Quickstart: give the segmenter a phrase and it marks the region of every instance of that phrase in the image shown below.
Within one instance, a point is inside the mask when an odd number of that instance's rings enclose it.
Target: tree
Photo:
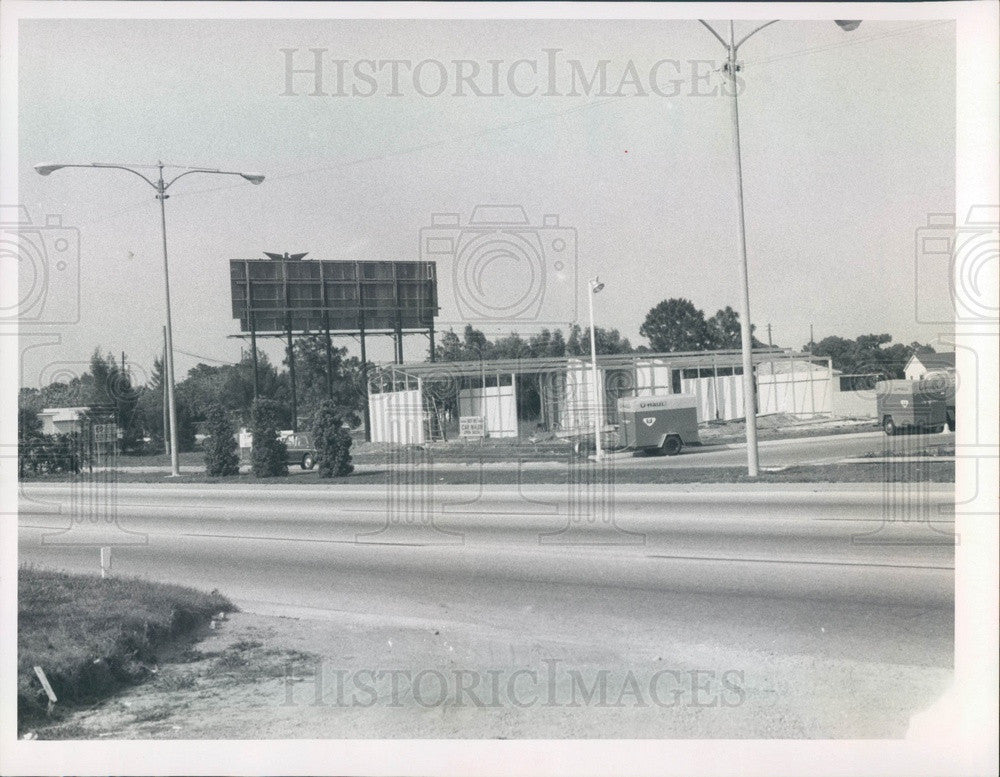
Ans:
[[[707,325],[712,349],[719,350],[737,350],[742,347],[740,318],[738,313],[729,306],[717,311],[712,317],[707,320]],[[764,347],[764,344],[755,337],[756,326],[751,325],[751,346],[755,348]]]
[[[915,342],[908,345],[900,343],[889,345],[892,339],[891,335],[885,333],[862,335],[853,340],[836,336],[829,336],[816,343],[812,350],[814,355],[831,358],[833,367],[846,375],[865,375],[874,374],[884,379],[900,378],[904,377],[904,367],[914,353],[934,352],[932,348]]]
[[[223,406],[216,404],[209,410],[206,427],[207,438],[205,444],[205,458],[207,474],[211,476],[239,475],[239,463],[238,446],[235,436],[235,429],[229,414]]]
[[[35,409],[29,406],[25,406],[18,409],[18,437],[19,443],[28,440],[42,436],[42,429],[43,425],[38,413]]]
[[[683,298],[672,298],[660,302],[649,311],[639,331],[641,335],[649,340],[653,351],[664,352],[692,351],[709,350],[712,346],[712,338],[703,312],[695,307],[691,301]]]
[[[363,381],[361,360],[355,357],[348,357],[346,348],[331,347],[329,369],[330,388],[328,390],[327,361],[325,336],[316,334],[297,338],[293,344],[296,373],[296,390],[299,415],[308,418],[313,417],[326,400],[332,400],[339,410],[344,420],[352,427],[359,425],[364,406],[365,392]]]
[[[183,381],[176,385],[175,396],[187,405],[193,421],[206,420],[209,409],[216,404],[221,404],[228,410],[235,412],[243,423],[249,421],[254,394],[252,354],[245,354],[237,364],[209,365],[201,363],[190,369]],[[286,373],[279,373],[264,353],[258,353],[259,396],[278,401],[279,422],[285,429],[290,423],[290,397],[288,377]]]
[[[311,432],[316,454],[316,460],[320,477],[325,478],[346,476],[353,471],[350,452],[352,439],[344,424],[344,417],[340,408],[331,400],[323,400],[318,408],[311,426]]]
[[[162,450],[170,430],[164,430],[164,396],[165,370],[161,359],[154,358],[153,368],[149,382],[139,394],[136,410],[136,422],[150,439],[152,447],[156,450]],[[175,392],[179,445],[179,451],[184,452],[193,450],[196,442],[196,424],[190,407],[187,393]]]
[[[623,338],[618,329],[605,329],[601,327],[595,327],[595,350],[598,355],[607,355],[629,353],[634,350],[627,338]],[[589,356],[591,352],[590,343],[590,328],[583,329],[577,324],[573,324],[570,328],[570,333],[565,348],[565,354],[571,356]]]
[[[92,407],[99,406],[110,406],[113,410],[114,421],[122,435],[121,441],[122,449],[127,452],[134,452],[141,446],[142,430],[142,419],[137,413],[140,391],[132,385],[130,377],[119,365],[111,353],[102,358],[99,347],[94,350],[90,360],[89,371],[82,382],[85,400],[82,404]]]
[[[286,444],[278,439],[278,426],[281,415],[281,406],[274,400],[261,398],[255,401],[251,408],[251,421],[252,447],[251,462],[253,474],[257,477],[283,476],[288,474]]]

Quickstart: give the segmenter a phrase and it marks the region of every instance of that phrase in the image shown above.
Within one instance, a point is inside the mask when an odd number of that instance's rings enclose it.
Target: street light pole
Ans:
[[[159,176],[156,183],[157,193],[156,198],[160,203],[165,293],[166,323],[166,361],[167,395],[171,443],[170,451],[171,463],[171,477],[179,476],[179,445],[175,395],[175,381],[172,334],[172,326],[167,237],[165,215],[166,186],[164,182],[162,161],[157,161]]]
[[[258,185],[264,181],[264,175],[197,167],[187,168],[168,182],[164,180],[163,171],[165,166],[161,161],[157,161],[158,178],[155,182],[138,170],[126,165],[106,163],[72,164],[37,164],[34,169],[42,176],[46,176],[55,171],[64,168],[91,168],[124,170],[140,177],[157,192],[156,197],[160,203],[165,289],[166,317],[166,361],[165,365],[167,392],[167,400],[169,408],[171,477],[179,477],[179,446],[176,409],[171,310],[166,224],[165,217],[165,202],[167,189],[181,177],[195,173],[227,175],[238,175],[253,184]]]
[[[738,90],[736,77],[739,67],[736,58],[737,47],[735,43],[734,24],[730,20],[730,44],[728,48],[727,74],[731,82],[731,112],[733,127],[739,222],[740,259],[739,272],[741,287],[740,309],[741,323],[741,346],[748,475],[756,478],[759,474],[759,463],[756,410],[756,392],[752,361],[752,329],[750,313],[749,286],[742,167],[739,124]]]
[[[596,358],[596,339],[594,313],[594,297],[605,287],[596,276],[589,283],[591,293],[588,298],[589,304],[591,359],[592,381],[594,396],[594,423],[595,445],[595,459],[599,461],[603,458],[603,449],[601,435],[603,424],[603,398],[600,388],[599,375]]]
[[[741,287],[740,312],[741,347],[748,475],[756,478],[759,474],[759,463],[757,425],[756,392],[752,360],[752,328],[750,316],[748,267],[742,167],[739,122],[738,87],[737,74],[741,68],[737,60],[737,54],[740,46],[755,34],[780,20],[770,20],[758,26],[737,42],[735,36],[734,21],[729,21],[729,42],[723,39],[713,27],[704,20],[699,20],[726,49],[727,55],[724,71],[731,87],[731,110],[735,157],[740,252],[739,273]],[[857,21],[836,21],[837,25],[846,31],[853,31],[861,23]]]

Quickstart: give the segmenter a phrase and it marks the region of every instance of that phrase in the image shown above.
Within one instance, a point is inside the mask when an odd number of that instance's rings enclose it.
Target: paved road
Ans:
[[[829,464],[848,459],[872,456],[898,456],[936,446],[954,445],[954,433],[904,435],[889,437],[880,431],[760,442],[758,447],[761,467],[777,468],[806,464]],[[639,466],[694,467],[739,466],[746,464],[745,448],[741,443],[727,446],[688,447],[677,457],[654,456],[649,457],[637,456],[625,452],[613,454],[614,461]]]
[[[937,489],[887,493],[876,487],[711,490],[620,487],[611,494],[554,488],[439,487],[434,492],[313,486],[257,487],[118,485],[113,493],[79,492],[64,484],[26,485],[20,506],[20,561],[77,571],[97,571],[99,544],[113,545],[113,572],[221,590],[248,612],[327,622],[364,619],[364,633],[448,631],[481,669],[502,650],[506,664],[542,659],[547,649],[567,662],[585,659],[590,668],[666,653],[685,665],[745,669],[755,686],[754,705],[770,699],[765,732],[774,736],[902,735],[910,715],[931,703],[951,678],[954,557],[952,491]],[[749,706],[738,716],[700,725],[689,708],[670,725],[694,735],[763,735],[757,724],[764,708]],[[525,729],[538,734],[560,724],[543,715]],[[442,662],[436,648],[416,661]]]

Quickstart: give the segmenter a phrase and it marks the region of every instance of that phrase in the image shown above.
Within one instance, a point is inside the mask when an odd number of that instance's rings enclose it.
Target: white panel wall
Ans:
[[[681,393],[695,396],[697,400],[698,418],[699,422],[708,421],[717,419],[728,420],[744,417],[744,393],[741,375],[681,379]]]
[[[636,396],[655,396],[671,394],[671,368],[659,362],[639,362],[636,366]]]
[[[593,429],[593,414],[596,408],[594,393],[592,369],[589,365],[569,369],[566,376],[566,384],[565,405],[562,426],[563,430]],[[603,371],[598,372],[598,390],[602,399],[604,394],[602,385]]]
[[[757,375],[759,414],[785,413],[801,415],[831,412],[831,379],[826,368],[812,368],[804,364],[793,371],[773,374],[765,373]]]
[[[516,437],[518,433],[516,398],[516,390],[514,385],[502,385],[461,389],[458,395],[460,416],[479,416],[485,418],[485,429],[487,437]]]
[[[832,392],[831,410],[834,415],[846,417],[861,418],[877,418],[876,396],[874,390],[855,390],[841,391],[837,390]]]
[[[371,425],[372,442],[389,442],[401,444],[421,444],[425,443],[424,414],[421,389],[408,390],[382,393],[372,393],[369,398]]]

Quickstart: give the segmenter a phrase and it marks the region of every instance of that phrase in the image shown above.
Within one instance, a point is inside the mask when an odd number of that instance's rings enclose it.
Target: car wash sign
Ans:
[[[466,439],[483,439],[485,436],[485,418],[482,416],[461,416],[459,419],[459,433],[461,438]]]

